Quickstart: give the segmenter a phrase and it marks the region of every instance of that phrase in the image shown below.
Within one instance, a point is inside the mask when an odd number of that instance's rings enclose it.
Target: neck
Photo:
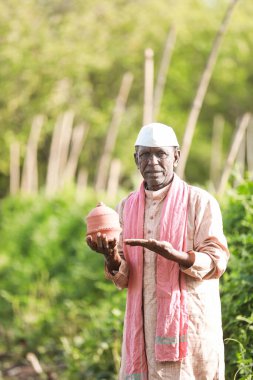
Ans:
[[[156,191],[160,190],[165,187],[172,183],[172,182],[174,178],[174,172],[171,178],[168,182],[160,184],[156,186],[155,185],[153,186],[148,186],[148,185],[145,181],[144,185],[145,189],[151,191]]]

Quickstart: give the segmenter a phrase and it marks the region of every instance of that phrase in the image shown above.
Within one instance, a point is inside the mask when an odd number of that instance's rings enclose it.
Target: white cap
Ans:
[[[135,146],[159,147],[169,147],[173,146],[178,148],[179,146],[176,135],[173,129],[169,126],[159,123],[152,123],[142,127],[136,139]]]

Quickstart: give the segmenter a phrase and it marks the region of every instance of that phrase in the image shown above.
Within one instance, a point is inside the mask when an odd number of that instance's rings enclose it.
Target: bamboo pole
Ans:
[[[220,115],[216,115],[214,119],[213,127],[212,144],[211,153],[210,174],[210,178],[214,188],[216,189],[217,187],[218,178],[220,175],[221,162],[222,152],[222,145],[224,126],[225,122],[223,117]]]
[[[105,143],[104,148],[99,164],[95,187],[96,191],[105,190],[107,180],[111,157],[115,144],[123,114],[124,114],[127,101],[130,90],[132,85],[133,77],[132,73],[125,73],[122,80],[118,96],[117,97],[115,107],[113,113],[112,120],[109,127]]]
[[[70,152],[68,161],[65,168],[62,179],[62,184],[69,182],[73,180],[75,176],[79,158],[81,152],[84,144],[85,139],[87,135],[88,129],[88,125],[86,124],[82,124],[77,126],[73,129]]]
[[[78,171],[77,180],[77,190],[78,192],[82,192],[86,190],[88,179],[88,173],[86,169],[82,168]]]
[[[249,177],[252,181],[253,179],[253,119],[251,119],[250,123],[247,129],[246,148],[246,152],[247,166],[249,174]]]
[[[19,192],[20,186],[20,146],[18,142],[15,142],[11,144],[10,149],[10,193],[11,195],[15,195]]]
[[[27,194],[37,193],[38,189],[38,175],[37,158],[37,154],[38,144],[42,126],[43,126],[44,118],[42,115],[37,115],[34,119],[32,123],[29,139],[27,145],[26,152],[23,169],[22,174],[21,187],[21,191]]]
[[[235,164],[236,172],[237,175],[234,182],[234,186],[236,186],[240,183],[241,183],[244,177],[245,169],[246,148],[246,132],[248,131],[245,131],[240,145],[238,149],[237,155],[235,160]]]
[[[218,55],[221,44],[225,33],[228,27],[229,22],[231,18],[234,8],[236,4],[239,0],[231,0],[229,4],[224,17],[221,23],[218,31],[214,40],[213,45],[211,50],[204,70],[198,86],[197,90],[187,122],[183,139],[181,155],[179,163],[177,170],[177,174],[182,178],[184,177],[184,172],[192,141],[196,125],[203,103],[210,81]]]
[[[88,180],[88,173],[86,169],[85,168],[81,168],[78,172],[77,176],[76,191],[76,201],[78,202],[82,202],[84,198]]]
[[[63,117],[62,115],[58,117],[58,118],[54,128],[51,143],[49,155],[48,165],[47,169],[46,186],[46,195],[52,195],[55,191],[57,187],[57,178],[58,170],[57,172],[58,164],[57,158],[58,156],[58,148],[60,137],[62,125],[62,121]]]
[[[149,48],[145,50],[145,58],[144,79],[144,99],[143,120],[143,125],[145,125],[152,122],[153,120],[153,97],[154,75],[154,65],[153,58],[154,54],[152,49]]]
[[[245,113],[242,118],[240,122],[233,141],[223,172],[220,181],[218,188],[217,193],[218,196],[222,196],[225,190],[231,171],[235,160],[238,153],[239,148],[245,134],[247,128],[249,124],[252,117],[250,113]]]
[[[67,163],[71,138],[73,125],[74,117],[74,113],[71,111],[69,111],[64,113],[60,139],[59,144],[59,157],[58,178],[58,186],[59,186]]]
[[[110,171],[107,189],[107,195],[109,199],[114,199],[116,196],[118,191],[119,185],[120,176],[121,172],[121,166],[122,168],[121,161],[118,159],[113,159],[111,163]]]
[[[174,26],[172,26],[168,34],[165,45],[161,62],[160,67],[158,73],[157,79],[154,92],[154,110],[153,112],[154,116],[154,120],[156,120],[158,116],[163,95],[166,81],[166,76],[167,76],[174,47],[176,39],[176,30]]]
[[[56,192],[59,187],[60,183],[67,160],[69,148],[70,138],[72,130],[74,115],[72,111],[68,111],[59,117],[54,128],[50,150],[48,165],[46,184],[46,195],[50,196]]]

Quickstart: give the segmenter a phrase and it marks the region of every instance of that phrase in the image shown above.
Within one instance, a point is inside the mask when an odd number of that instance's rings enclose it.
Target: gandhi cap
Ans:
[[[178,141],[175,133],[173,129],[169,126],[159,123],[150,123],[150,124],[143,126],[140,131],[135,142],[135,146],[159,147],[171,147],[169,146],[179,147]]]

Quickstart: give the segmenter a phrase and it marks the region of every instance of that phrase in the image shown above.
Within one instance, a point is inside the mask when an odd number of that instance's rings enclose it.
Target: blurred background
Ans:
[[[252,0],[246,0],[144,0],[85,0],[0,0],[0,333],[0,379],[58,379],[65,380],[92,379],[116,379],[120,361],[121,336],[126,295],[104,280],[103,259],[89,250],[85,243],[85,216],[101,200],[113,207],[140,182],[132,159],[134,142],[140,126],[151,121],[158,121],[174,127],[181,145],[182,153],[178,174],[192,184],[198,184],[213,193],[221,204],[231,257],[228,269],[221,281],[227,379],[252,379],[253,335],[253,183],[253,104],[252,100],[253,68],[252,61],[253,45]]]

